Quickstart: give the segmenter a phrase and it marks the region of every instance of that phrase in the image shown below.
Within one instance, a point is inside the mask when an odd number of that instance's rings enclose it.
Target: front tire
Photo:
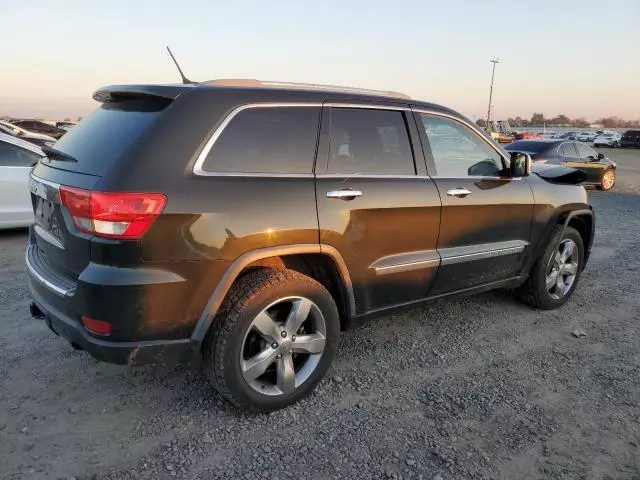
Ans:
[[[600,184],[598,188],[603,191],[607,191],[611,190],[614,186],[616,181],[616,176],[614,170],[609,169],[602,173]]]
[[[584,259],[584,247],[582,239],[578,231],[571,227],[567,227],[563,232],[563,225],[557,225],[553,231],[542,255],[536,262],[525,284],[516,291],[516,295],[519,300],[536,308],[547,310],[555,309],[565,304],[574,292],[582,272]]]
[[[309,277],[292,270],[280,269],[260,269],[245,275],[233,286],[215,319],[203,345],[203,355],[206,373],[214,387],[230,402],[242,408],[260,412],[270,412],[292,404],[309,394],[326,373],[335,355],[339,338],[339,315],[333,298],[321,284]]]

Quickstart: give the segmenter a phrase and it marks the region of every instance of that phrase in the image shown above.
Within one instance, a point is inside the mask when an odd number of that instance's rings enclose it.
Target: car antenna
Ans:
[[[182,81],[183,84],[194,84],[197,82],[194,82],[188,79],[184,74],[182,70],[172,52],[169,47],[170,46],[166,46],[166,48],[168,52],[176,66],[180,74]]]

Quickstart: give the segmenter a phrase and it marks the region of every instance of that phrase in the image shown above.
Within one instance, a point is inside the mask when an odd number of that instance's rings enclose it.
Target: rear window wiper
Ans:
[[[61,161],[78,162],[78,160],[74,157],[61,151],[46,145],[41,148],[41,149],[49,158]]]

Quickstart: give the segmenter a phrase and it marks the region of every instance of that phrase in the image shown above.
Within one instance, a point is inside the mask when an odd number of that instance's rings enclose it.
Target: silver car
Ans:
[[[33,167],[45,154],[38,146],[10,135],[0,133],[0,229],[24,227],[29,226],[33,221],[33,212],[29,188],[29,175]]]

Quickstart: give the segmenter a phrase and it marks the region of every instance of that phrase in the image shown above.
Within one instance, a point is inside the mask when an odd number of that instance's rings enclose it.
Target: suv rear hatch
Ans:
[[[57,280],[75,280],[91,260],[91,245],[93,240],[108,244],[122,244],[121,239],[138,240],[145,230],[144,226],[136,223],[141,217],[143,221],[152,221],[165,205],[157,203],[158,197],[152,198],[150,206],[147,198],[140,198],[132,194],[95,191],[100,181],[128,150],[141,139],[170,103],[172,99],[133,92],[107,92],[96,94],[95,98],[105,102],[71,130],[51,148],[46,150],[47,156],[34,168],[30,182],[30,188],[35,218],[31,234],[28,254],[32,265],[38,267],[45,278],[58,275]],[[143,214],[131,219],[131,209]],[[130,235],[130,228],[134,229],[140,235]]]

